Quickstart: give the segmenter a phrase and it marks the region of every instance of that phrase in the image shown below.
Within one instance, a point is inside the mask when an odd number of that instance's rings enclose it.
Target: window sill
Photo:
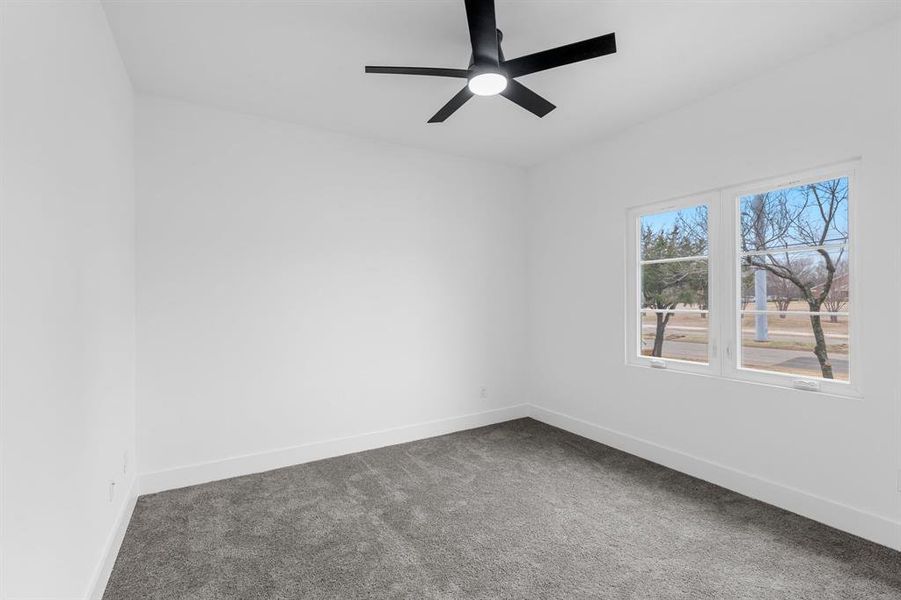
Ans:
[[[739,383],[794,392],[804,395],[812,395],[854,400],[863,400],[864,396],[855,385],[836,382],[825,382],[828,389],[810,390],[797,389],[792,383],[792,377],[766,373],[755,373],[753,378],[740,377],[725,375],[713,372],[709,365],[699,363],[695,364],[678,361],[667,360],[668,367],[664,368],[651,366],[650,362],[626,360],[626,366],[653,371],[657,371],[680,374],[722,381]],[[823,385],[823,380],[808,379]],[[689,368],[684,367],[688,364]]]

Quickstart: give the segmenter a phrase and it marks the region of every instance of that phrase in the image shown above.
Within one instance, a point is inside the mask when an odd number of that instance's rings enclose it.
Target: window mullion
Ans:
[[[721,374],[725,376],[735,375],[737,361],[738,341],[737,335],[738,303],[737,293],[738,269],[737,222],[739,215],[728,194],[720,191],[718,202],[721,214],[718,223],[719,238],[721,246],[716,254],[719,258],[720,281],[718,287],[721,303],[720,342]]]
[[[721,301],[717,287],[720,279],[717,269],[719,245],[719,217],[718,202],[714,196],[708,199],[708,313],[708,362],[713,373],[718,374],[721,367],[720,352],[721,344],[718,338],[721,308]]]

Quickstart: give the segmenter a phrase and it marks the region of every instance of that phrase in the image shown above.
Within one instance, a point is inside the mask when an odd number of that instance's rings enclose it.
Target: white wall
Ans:
[[[2,459],[2,496],[0,500],[3,556],[0,577],[3,598],[83,598],[97,578],[118,519],[127,509],[134,468],[123,474],[124,453],[134,460],[134,224],[133,99],[130,84],[99,4],[94,3],[4,2],[0,32],[2,63],[2,206],[0,210],[2,307],[0,352],[0,455]],[[112,502],[108,500],[109,481],[116,481],[117,493]]]
[[[901,548],[899,478],[899,314],[899,212],[901,193],[901,30],[897,22],[635,128],[620,135],[532,170],[529,177],[530,381],[534,403],[583,422],[544,412],[545,417],[646,455]],[[857,230],[863,234],[853,243],[861,259],[860,296],[853,301],[862,344],[852,350],[862,363],[863,401],[626,366],[624,358],[624,261],[626,208],[850,159],[862,156]]]
[[[140,470],[153,473],[508,406],[521,403],[525,341],[525,243],[523,174],[520,170],[359,139],[172,101],[140,97],[137,106],[138,294],[138,398]],[[178,484],[240,471],[212,473],[201,470]],[[162,477],[151,488],[171,486],[175,480]]]

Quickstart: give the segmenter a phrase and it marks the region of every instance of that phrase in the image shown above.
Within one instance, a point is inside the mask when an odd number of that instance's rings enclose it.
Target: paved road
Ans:
[[[744,365],[751,368],[764,368],[771,367],[783,371],[820,373],[820,368],[817,358],[810,352],[804,351],[749,347],[742,350]],[[664,344],[664,355],[693,360],[707,360],[707,344],[673,341],[667,340]],[[848,370],[848,355],[832,354],[830,358],[836,378],[847,378]]]

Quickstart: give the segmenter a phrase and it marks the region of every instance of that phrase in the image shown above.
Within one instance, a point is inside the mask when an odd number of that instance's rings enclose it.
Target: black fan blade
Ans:
[[[444,77],[465,78],[469,77],[469,71],[464,69],[417,67],[402,67],[380,66],[365,66],[365,73],[397,74]]]
[[[505,62],[503,68],[508,77],[515,77],[594,58],[614,53],[616,52],[615,33],[605,35],[516,58]]]
[[[443,122],[473,96],[473,93],[470,91],[468,85],[459,92],[436,113],[427,123],[438,123]]]
[[[473,61],[475,66],[492,66],[497,67],[499,63],[499,55],[496,22],[494,0],[465,0],[465,5],[472,48]]]
[[[556,108],[553,104],[543,98],[525,86],[512,79],[508,81],[507,87],[500,94],[527,110],[541,118]]]

